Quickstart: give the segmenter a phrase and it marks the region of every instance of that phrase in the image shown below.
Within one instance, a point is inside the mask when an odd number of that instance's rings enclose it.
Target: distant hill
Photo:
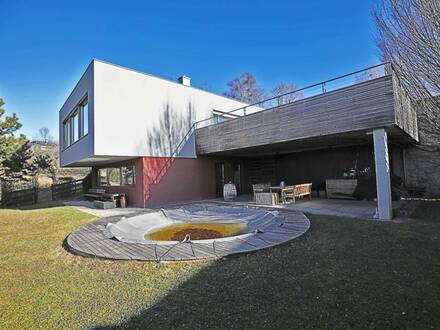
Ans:
[[[33,153],[34,151],[35,156],[43,154],[49,155],[54,161],[56,165],[56,172],[57,182],[70,181],[84,178],[90,172],[91,168],[86,167],[80,168],[60,168],[59,161],[59,146],[57,142],[33,141],[31,142]],[[48,187],[53,183],[51,178],[45,175],[40,175],[38,181],[39,187]]]

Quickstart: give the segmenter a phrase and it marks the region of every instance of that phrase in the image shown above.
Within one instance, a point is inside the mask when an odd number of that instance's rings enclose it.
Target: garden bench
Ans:
[[[98,200],[102,198],[102,197],[106,192],[106,190],[105,189],[95,188],[90,188],[87,194],[84,194],[84,197],[88,200]]]
[[[297,202],[296,201],[296,198],[308,195],[311,200],[312,184],[313,183],[303,183],[305,184],[300,184],[283,188],[281,192],[282,196],[282,199],[283,203],[287,203],[287,199],[292,199],[293,203]]]

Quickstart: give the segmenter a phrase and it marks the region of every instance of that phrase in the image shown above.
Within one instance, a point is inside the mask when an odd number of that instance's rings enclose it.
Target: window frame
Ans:
[[[90,127],[89,122],[89,115],[90,109],[88,106],[87,118],[84,117],[84,107],[87,103],[89,106],[88,93],[86,93],[65,118],[62,123],[63,147],[63,151],[70,147],[87,136]],[[74,119],[77,114],[78,118],[78,127],[75,127],[74,123]],[[84,121],[87,120],[87,127],[88,129],[86,133],[84,133]],[[75,133],[76,132],[78,139],[74,141]]]
[[[97,186],[104,187],[134,187],[136,184],[136,168],[134,164],[133,164],[128,165],[114,166],[99,168],[97,170]],[[130,167],[134,168],[133,169],[133,183],[131,184],[123,184],[123,170],[124,166],[125,168]],[[111,185],[110,182],[110,174],[112,169],[118,169],[119,171],[119,185]],[[102,184],[100,180],[101,177],[99,172],[102,170],[105,170],[106,174],[106,180],[105,184]]]

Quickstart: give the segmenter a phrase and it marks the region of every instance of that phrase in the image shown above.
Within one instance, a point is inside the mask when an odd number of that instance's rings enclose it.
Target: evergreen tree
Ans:
[[[0,99],[0,180],[3,182],[11,182],[24,179],[27,179],[35,173],[33,165],[28,162],[33,154],[30,143],[23,134],[16,136],[17,131],[21,128],[21,126],[15,113],[11,116],[5,116],[5,111],[3,108],[4,103],[3,99]]]
[[[55,162],[50,155],[46,154],[41,154],[34,157],[32,164],[33,168],[31,169],[35,170],[37,175],[41,173],[44,173],[48,175],[55,183],[56,179],[56,174],[57,170],[56,167]]]

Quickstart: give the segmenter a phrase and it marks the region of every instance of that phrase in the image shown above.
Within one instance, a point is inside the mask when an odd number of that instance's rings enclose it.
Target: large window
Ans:
[[[89,125],[88,120],[89,115],[88,106],[88,100],[86,96],[73,110],[66,118],[63,123],[63,147],[66,148],[88,134]]]
[[[108,168],[103,168],[98,170],[98,186],[120,186],[135,185],[135,168],[132,164],[131,166],[114,167]]]

